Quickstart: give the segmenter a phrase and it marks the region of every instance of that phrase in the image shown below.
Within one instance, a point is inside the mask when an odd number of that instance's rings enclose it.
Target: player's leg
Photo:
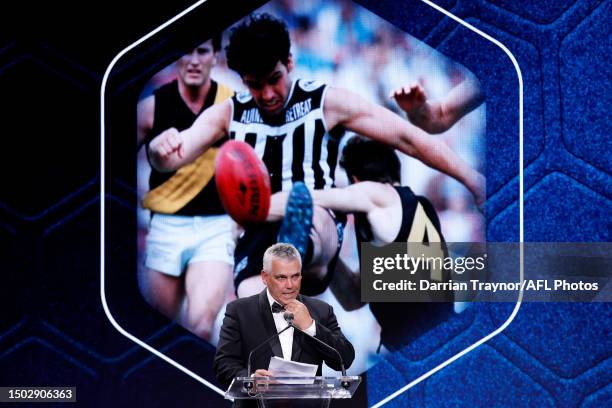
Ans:
[[[182,324],[198,336],[206,340],[211,340],[212,332],[216,318],[223,305],[235,298],[233,287],[233,265],[224,262],[214,261],[190,263],[186,272],[185,280],[186,302]]]
[[[181,324],[203,339],[210,340],[217,315],[225,303],[234,298],[233,275],[233,267],[235,243],[233,235],[233,223],[228,215],[213,215],[215,216],[193,217],[193,233],[196,243],[191,249],[189,262],[186,269],[185,282],[186,301],[181,318]]]
[[[284,242],[293,244],[299,251],[303,261],[303,268],[302,293],[312,295],[321,293],[329,282],[328,265],[335,260],[338,250],[338,229],[340,225],[328,211],[319,207],[313,207],[312,199],[308,190],[304,183],[299,182],[294,185],[288,198],[284,217],[282,222],[270,222],[249,227],[238,241],[236,251],[235,284],[239,298],[260,292],[263,288],[260,277],[263,253],[271,245],[277,242]]]
[[[181,276],[183,271],[182,256],[184,243],[177,231],[181,226],[182,219],[160,214],[153,214],[146,240],[146,246],[144,267],[139,270],[138,275],[139,288],[146,301],[154,308],[169,318],[174,319],[178,318],[184,297],[184,282]]]
[[[303,272],[305,278],[314,282],[321,282],[326,279],[328,272],[328,265],[336,255],[338,251],[338,235],[337,224],[331,213],[327,210],[318,206],[314,206],[313,219],[310,235],[311,255],[306,261]]]
[[[183,299],[184,289],[182,278],[166,274],[159,271],[148,268],[143,268],[139,271],[138,278],[139,286],[141,293],[149,305],[170,319],[178,319]]]
[[[278,241],[291,243],[296,247],[302,256],[303,264],[302,272],[303,276],[302,285],[302,293],[313,295],[323,292],[329,281],[328,267],[338,253],[338,225],[331,213],[327,210],[317,206],[313,206],[311,195],[304,183],[299,182],[294,184],[288,199],[285,214],[278,235]]]
[[[288,197],[284,215],[278,231],[278,242],[289,243],[296,247],[301,256],[303,267],[312,260],[313,252],[313,244],[311,236],[313,224],[313,212],[314,214],[313,201],[310,193],[304,182],[296,182],[293,186]]]

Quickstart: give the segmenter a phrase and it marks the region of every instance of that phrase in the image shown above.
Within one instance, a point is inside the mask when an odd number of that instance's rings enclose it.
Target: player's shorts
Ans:
[[[278,233],[282,222],[280,221],[254,225],[256,226],[247,228],[238,240],[235,253],[234,283],[236,290],[241,282],[250,277],[260,275],[263,267],[263,256],[265,252],[269,247],[277,242]],[[324,291],[332,277],[339,254],[340,248],[342,244],[343,232],[346,221],[346,214],[334,214],[330,211],[328,211],[334,222],[338,233],[338,246],[335,254],[328,266],[328,273],[323,281],[313,282],[303,279],[301,285],[301,293],[305,295],[312,296],[322,293]]]
[[[149,268],[171,276],[182,276],[188,264],[205,261],[218,261],[234,266],[234,252],[236,244],[234,237],[234,223],[228,215],[194,216],[184,216],[154,213],[151,220],[149,232],[146,239],[145,266]]]

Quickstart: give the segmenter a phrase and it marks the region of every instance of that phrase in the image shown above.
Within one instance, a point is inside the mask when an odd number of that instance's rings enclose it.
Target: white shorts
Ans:
[[[152,218],[149,231],[146,240],[145,267],[173,276],[182,276],[188,264],[205,261],[218,261],[226,263],[233,267],[234,261],[234,251],[236,243],[234,236],[234,223],[228,215],[194,216],[184,216],[155,213]]]

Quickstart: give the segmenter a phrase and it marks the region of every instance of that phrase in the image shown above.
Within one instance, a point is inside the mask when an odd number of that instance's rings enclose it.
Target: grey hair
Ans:
[[[265,252],[263,258],[263,270],[268,273],[271,271],[272,261],[273,258],[278,259],[282,259],[290,261],[296,260],[301,263],[301,257],[298,251],[292,244],[288,243],[276,243],[268,248]]]

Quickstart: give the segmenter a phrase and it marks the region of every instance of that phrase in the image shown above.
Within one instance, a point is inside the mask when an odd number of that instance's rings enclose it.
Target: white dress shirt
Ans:
[[[279,335],[279,339],[284,359],[291,360],[293,340],[294,328],[292,327]],[[278,313],[272,313],[276,328],[278,333],[288,325],[283,316],[283,312]],[[315,336],[316,332],[316,325],[313,318],[312,324],[306,329],[304,331],[311,336]],[[271,311],[272,304],[276,301],[271,295],[267,288],[266,291]]]

